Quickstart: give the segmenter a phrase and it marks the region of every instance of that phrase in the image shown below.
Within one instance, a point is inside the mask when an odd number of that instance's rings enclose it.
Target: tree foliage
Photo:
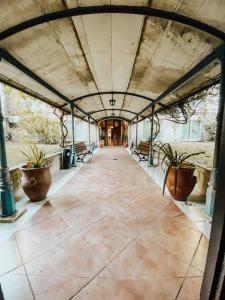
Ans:
[[[36,138],[40,143],[47,144],[55,144],[59,143],[60,139],[60,128],[58,122],[52,120],[40,113],[33,113],[29,112],[31,113],[24,114],[20,121],[18,122],[18,126],[20,130],[25,130],[28,135],[32,138]]]

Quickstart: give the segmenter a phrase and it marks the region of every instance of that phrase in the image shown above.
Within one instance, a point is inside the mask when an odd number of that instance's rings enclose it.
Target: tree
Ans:
[[[58,144],[60,140],[60,128],[58,122],[50,119],[40,113],[35,113],[29,112],[31,113],[24,114],[22,119],[18,122],[18,128],[26,131],[28,135],[32,138],[37,138],[40,143],[47,144]]]

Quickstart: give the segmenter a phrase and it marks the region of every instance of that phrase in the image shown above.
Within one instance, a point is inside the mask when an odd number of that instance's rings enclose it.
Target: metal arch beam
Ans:
[[[104,92],[98,92],[84,95],[76,98],[72,100],[71,101],[75,102],[81,100],[85,98],[87,98],[99,95],[109,95],[107,94],[111,95],[115,94],[124,95],[128,95],[141,98],[151,102],[154,102],[154,99],[151,98],[140,94],[130,92],[114,91],[106,91]]]
[[[98,122],[111,119],[116,120],[121,120],[125,121],[129,123],[132,122],[128,119],[123,117],[119,117],[118,115],[118,117],[114,116],[115,117],[111,116],[107,116],[96,120]]]
[[[95,6],[79,7],[58,11],[39,16],[26,21],[20,23],[5,30],[0,33],[0,41],[22,31],[29,28],[52,21],[68,17],[77,16],[97,14],[108,13],[115,13],[130,14],[150,16],[156,17],[173,21],[187,25],[205,32],[218,38],[225,41],[225,33],[222,31],[212,26],[184,15],[181,15],[174,12],[157,9],[148,7],[138,6],[112,5],[106,5],[102,6]]]
[[[43,86],[51,92],[53,93],[68,104],[71,105],[71,102],[69,98],[68,98],[53,87],[48,83],[41,78],[28,68],[20,62],[7,51],[5,49],[1,48],[0,49],[0,60],[2,59],[9,63],[11,65],[15,67],[23,73],[38,83]],[[89,115],[85,112],[83,110],[73,103],[74,108],[76,109],[85,115],[87,116]],[[97,121],[93,118],[92,119],[93,121]]]
[[[225,44],[223,44],[223,45],[219,47],[211,53],[200,62],[197,64],[183,76],[176,81],[171,85],[160,95],[155,99],[154,103],[152,103],[145,107],[138,115],[139,116],[141,115],[154,105],[159,103],[160,101],[166,97],[171,94],[179,88],[184,85],[195,76],[211,63],[217,59],[219,55],[225,51]],[[135,120],[133,118],[131,121]],[[171,105],[167,106],[169,108],[170,106]]]
[[[74,102],[88,98],[100,95],[114,95],[112,94],[125,95],[132,96],[144,99],[151,102],[154,102],[155,100],[149,97],[136,93],[131,92],[113,91],[107,91],[103,92],[100,92],[92,93],[81,96],[78,97],[70,101]],[[166,107],[166,105],[159,103],[162,107]],[[60,107],[63,107],[67,105],[68,104],[64,104]]]
[[[130,113],[135,115],[139,114],[132,111],[121,109],[117,109],[111,108],[109,109],[104,109],[96,111],[88,112],[89,116],[90,116],[96,113],[108,111],[118,111]]]

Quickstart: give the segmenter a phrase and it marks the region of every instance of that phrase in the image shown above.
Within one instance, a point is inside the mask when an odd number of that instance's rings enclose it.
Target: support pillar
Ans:
[[[208,184],[208,186],[206,194],[206,206],[205,210],[206,214],[212,217],[214,208],[216,189],[216,185],[218,173],[219,162],[220,148],[222,129],[223,115],[223,111],[225,103],[225,99],[224,99],[223,95],[225,92],[222,90],[225,88],[222,84],[223,80],[222,76],[225,76],[223,73],[225,72],[224,69],[225,62],[223,61],[224,59],[222,54],[220,58],[221,66],[221,70],[220,91],[220,95],[218,107],[217,120],[217,125],[215,143],[214,156],[213,163],[213,167],[211,171],[210,180]]]
[[[131,139],[131,121],[128,125],[128,147],[130,147],[132,142]]]
[[[1,103],[1,98],[0,100],[0,190],[2,209],[2,217],[8,217],[14,215],[16,212],[16,208],[14,195],[12,189],[9,170],[7,163],[6,150],[5,144],[4,129],[3,122],[4,118],[3,117]]]
[[[75,133],[74,118],[74,105],[72,102],[70,106],[71,108],[71,113],[72,129],[72,152],[71,163],[72,167],[76,167],[76,156],[75,141]]]
[[[136,119],[136,147],[138,144],[138,116]]]
[[[96,148],[98,148],[98,123],[96,123]]]
[[[224,299],[222,295],[225,291],[225,287],[224,276],[221,277],[222,271],[224,264],[225,242],[225,190],[224,186],[225,178],[225,107],[225,53],[223,52],[219,57],[221,65],[220,90],[220,96],[218,113],[217,124],[216,143],[214,161],[216,172],[214,183],[215,187],[215,202],[213,215],[211,232],[208,251],[201,292],[201,300]]]
[[[90,127],[90,115],[88,118],[88,138],[89,148],[91,144],[91,140]]]
[[[151,124],[151,133],[150,140],[149,155],[148,159],[149,163],[149,167],[153,167],[154,166],[153,157],[153,142],[154,126],[154,111],[155,107],[153,104],[152,109]]]

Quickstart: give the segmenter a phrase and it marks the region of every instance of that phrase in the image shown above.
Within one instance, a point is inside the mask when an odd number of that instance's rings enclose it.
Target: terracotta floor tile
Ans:
[[[179,294],[177,300],[199,300],[200,298],[200,292],[202,281],[202,277],[194,277],[192,278],[186,278],[184,281],[183,285]]]
[[[58,192],[56,196],[52,196],[50,199],[50,202],[51,204],[56,210],[61,211],[66,211],[80,206],[84,204],[84,200],[82,196],[81,198],[81,195],[77,195],[70,189],[64,186],[65,191],[59,193],[63,194],[61,196]]]
[[[193,229],[185,224],[180,223],[176,221],[176,217],[172,218],[167,217],[162,214],[162,215],[157,218],[151,225],[151,232],[155,232],[163,235],[168,237],[169,238],[173,238],[173,241],[177,241],[177,243],[179,243],[183,245],[187,245],[189,247],[196,249],[196,248],[201,236],[201,233]]]
[[[44,221],[52,217],[57,215],[57,210],[53,207],[49,201],[48,201],[26,222],[22,225],[18,227],[18,231],[23,229],[31,225],[33,225],[40,222]]]
[[[87,244],[80,239],[69,240],[68,240],[53,248],[47,252],[37,257],[26,264],[25,265],[28,274],[31,275],[67,276],[74,277],[91,277],[98,273],[104,266],[102,262],[98,257],[97,253],[94,253]]]
[[[1,260],[0,265],[0,276],[16,268],[21,265],[22,265],[22,261],[21,260],[20,255],[15,238],[14,239],[14,236],[12,237],[2,244],[0,246],[0,256]]]
[[[73,297],[77,300],[175,300],[184,278],[187,275],[179,295],[179,300],[189,299],[193,300],[198,299],[200,283],[204,268],[207,251],[208,243],[195,226],[177,207],[169,198],[162,196],[162,191],[123,148],[104,148],[79,170],[37,213],[16,232],[15,236],[0,246],[0,258],[4,257],[0,265],[0,275],[5,274],[0,278],[4,291],[7,295],[6,300],[29,300],[33,298],[29,283],[37,300],[67,300]],[[25,263],[24,267],[20,258],[20,253]]]
[[[96,299],[101,300],[174,300],[183,279],[173,278],[175,279],[169,278],[164,279],[160,278],[155,279],[137,279],[133,280],[129,279],[98,279],[94,280],[91,284],[72,300],[92,300]]]
[[[180,259],[178,255],[173,253],[162,247],[160,247],[160,243],[156,243],[154,239],[151,246],[145,244],[142,240],[138,239],[130,245],[117,257],[109,264],[108,269],[111,271],[115,278],[141,278],[166,277],[184,277],[188,269],[189,264]]]
[[[96,222],[105,216],[106,212],[98,206],[94,205],[82,205],[84,206],[77,207],[68,211],[61,213],[61,216],[66,224],[68,224],[73,231],[75,232],[79,232],[84,229],[89,227],[92,223]]]
[[[59,216],[55,216],[44,221],[30,226],[22,230],[18,231],[15,235],[22,258],[24,263],[30,260],[44,252],[53,247],[57,244],[74,235],[72,231]]]
[[[133,239],[135,235],[126,224],[125,225],[119,217],[111,216],[107,216],[94,224],[87,230],[82,233],[82,239],[89,244],[94,253],[98,253],[102,261],[107,263],[116,255]]]
[[[207,255],[208,247],[208,241],[205,237],[204,235],[201,236],[201,240],[200,242],[197,250],[193,260],[192,262],[192,266],[196,268],[202,272],[204,272],[205,264]]]
[[[10,273],[7,274],[0,278],[0,282],[2,287],[3,293],[5,300],[34,300],[34,298],[26,275],[17,275]]]
[[[59,276],[61,277],[53,276],[42,276],[29,275],[29,278],[35,297],[36,300],[66,300],[70,299],[74,295],[88,282],[89,278],[81,278],[67,277]]]

